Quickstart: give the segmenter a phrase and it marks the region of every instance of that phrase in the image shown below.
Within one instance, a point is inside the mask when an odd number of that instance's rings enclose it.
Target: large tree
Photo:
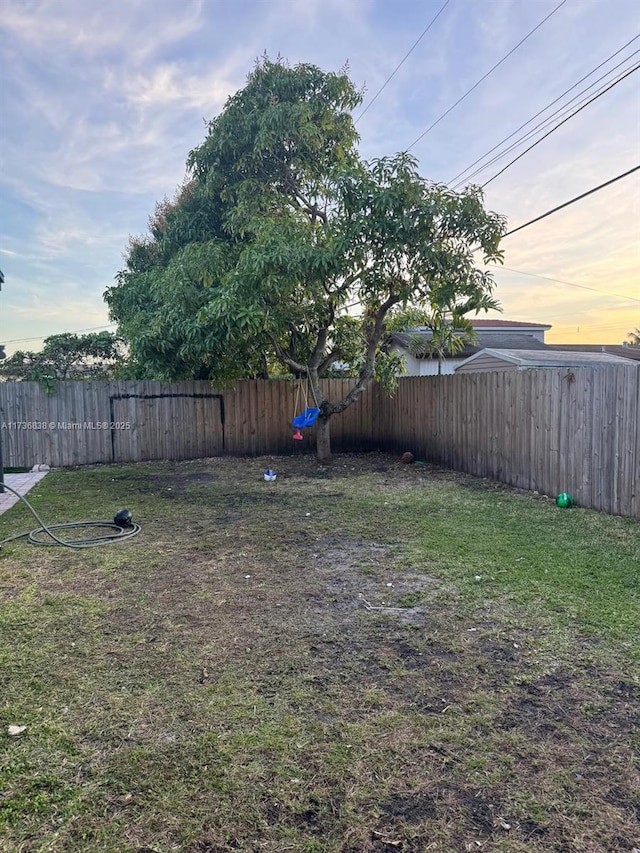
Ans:
[[[310,65],[291,67],[264,59],[210,125],[206,139],[189,157],[190,180],[173,201],[158,206],[147,238],[131,242],[126,267],[106,296],[113,317],[128,340],[137,370],[161,378],[204,377],[223,382],[245,376],[267,375],[274,365],[308,381],[320,409],[317,433],[318,457],[330,457],[329,419],[353,403],[375,376],[392,383],[399,370],[398,358],[384,348],[389,319],[401,309],[437,306],[459,316],[494,306],[492,276],[474,265],[473,251],[480,248],[484,262],[500,260],[499,241],[505,227],[504,218],[483,209],[481,190],[471,187],[458,194],[419,176],[415,159],[404,153],[364,163],[358,156],[351,112],[362,99],[345,72],[329,75]],[[354,383],[343,400],[327,400],[319,382],[337,360],[347,364]]]

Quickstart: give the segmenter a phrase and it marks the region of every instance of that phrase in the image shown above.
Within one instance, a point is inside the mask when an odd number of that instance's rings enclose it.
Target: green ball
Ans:
[[[571,508],[574,504],[574,500],[572,495],[568,493],[564,492],[557,495],[556,503],[559,507],[566,508]]]

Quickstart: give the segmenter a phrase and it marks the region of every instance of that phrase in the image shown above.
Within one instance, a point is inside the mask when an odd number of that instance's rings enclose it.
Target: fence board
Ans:
[[[629,493],[628,503],[618,509],[621,515],[629,515],[635,518],[640,518],[640,392],[640,370],[636,372],[635,383],[628,382],[630,390],[635,385],[635,393],[630,391],[632,402],[627,411],[630,419],[629,423],[630,429],[624,433],[629,437],[632,430],[634,434],[631,446],[623,455],[625,459],[625,470],[628,475]]]
[[[561,422],[560,418],[561,408],[561,382],[557,372],[549,372],[547,379],[547,392],[549,400],[548,404],[546,429],[548,438],[547,447],[547,453],[543,470],[544,491],[548,494],[556,494],[560,491],[557,474],[560,463],[560,438]]]

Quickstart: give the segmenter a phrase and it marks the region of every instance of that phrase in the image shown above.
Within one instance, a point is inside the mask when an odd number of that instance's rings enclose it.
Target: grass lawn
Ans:
[[[102,467],[49,474],[28,496],[47,522],[108,518],[126,505],[144,530],[131,541],[83,551],[10,543],[0,554],[0,852],[5,853],[170,853],[377,853],[439,851],[602,853],[640,849],[640,523],[576,508],[562,511],[550,500],[437,468],[400,465],[395,457],[372,454],[340,456],[327,468],[310,458],[217,459],[193,463]],[[0,539],[36,525],[22,505],[0,517]],[[277,469],[276,483],[262,481],[265,467]],[[7,734],[12,725],[27,726],[19,736]]]

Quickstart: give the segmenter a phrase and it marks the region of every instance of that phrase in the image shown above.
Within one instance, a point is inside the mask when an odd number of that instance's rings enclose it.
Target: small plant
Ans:
[[[410,609],[419,606],[425,599],[424,593],[420,592],[411,592],[403,595],[398,601],[398,607]]]

